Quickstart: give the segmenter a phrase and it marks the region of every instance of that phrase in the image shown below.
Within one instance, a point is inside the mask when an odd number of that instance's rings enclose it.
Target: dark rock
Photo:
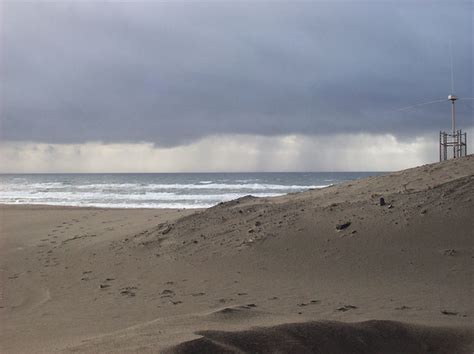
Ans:
[[[384,206],[386,204],[384,199],[382,196],[379,201],[379,205],[382,206]]]
[[[351,222],[349,221],[346,222],[341,224],[336,225],[336,230],[343,230],[347,228],[351,225]]]
[[[445,310],[442,310],[441,313],[445,315],[449,315],[454,316],[458,315],[458,312],[454,312]]]

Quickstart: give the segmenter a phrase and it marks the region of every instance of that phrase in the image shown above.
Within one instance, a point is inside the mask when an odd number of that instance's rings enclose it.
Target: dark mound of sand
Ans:
[[[272,327],[263,327],[249,330],[232,332],[226,331],[201,331],[196,333],[204,337],[179,344],[169,349],[167,353],[335,353],[349,353],[354,354],[383,353],[387,354],[394,353],[416,354],[429,353],[473,353],[473,332],[468,330],[441,328],[411,325],[393,321],[373,321],[355,323],[331,322],[327,321],[286,324]]]
[[[255,310],[256,304],[248,304],[246,305],[241,305],[223,308],[216,311],[208,315],[208,318],[215,320],[241,320],[247,318],[259,316],[263,313]]]

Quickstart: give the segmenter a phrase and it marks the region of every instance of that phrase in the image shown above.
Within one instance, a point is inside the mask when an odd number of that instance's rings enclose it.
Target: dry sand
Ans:
[[[472,156],[279,198],[244,198],[201,211],[155,210],[132,210],[31,206],[0,206],[0,353],[44,352],[204,352],[273,352],[430,353],[471,353],[473,349],[473,308],[472,299],[474,207],[474,160]],[[337,231],[336,226],[349,222],[349,227]],[[384,197],[387,205],[379,206],[379,197]]]

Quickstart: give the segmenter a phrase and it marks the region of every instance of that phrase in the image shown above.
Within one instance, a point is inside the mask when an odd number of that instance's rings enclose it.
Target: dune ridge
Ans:
[[[167,353],[181,354],[190,353],[314,353],[358,353],[362,354],[383,353],[389,354],[408,353],[472,353],[472,332],[465,330],[456,330],[444,328],[432,328],[425,326],[416,326],[393,321],[372,321],[349,323],[327,321],[284,324],[272,327],[266,327],[240,331],[201,331],[197,333],[201,338],[185,342],[168,349]]]

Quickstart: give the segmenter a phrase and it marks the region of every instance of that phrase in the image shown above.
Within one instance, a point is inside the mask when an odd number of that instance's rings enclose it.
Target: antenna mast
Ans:
[[[467,134],[462,132],[462,130],[456,130],[455,101],[459,99],[454,95],[454,71],[452,46],[452,42],[450,40],[450,53],[451,75],[451,94],[447,97],[451,102],[451,108],[452,130],[451,135],[444,131],[440,131],[439,140],[439,155],[440,161],[447,160],[448,158],[448,147],[452,147],[452,158],[456,158],[468,155],[467,154]]]
[[[452,95],[452,94],[448,96],[448,100],[450,100],[452,104],[451,107],[452,128],[452,137],[455,138],[457,134],[456,135],[456,130],[455,111],[455,102],[458,98],[454,95]],[[455,144],[453,144],[453,158],[456,158],[457,156],[457,145]]]

